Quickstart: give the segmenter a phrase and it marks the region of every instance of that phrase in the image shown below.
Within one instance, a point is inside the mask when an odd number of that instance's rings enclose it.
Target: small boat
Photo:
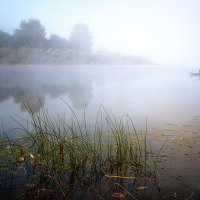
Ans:
[[[190,75],[193,76],[200,76],[200,69],[198,73],[196,73],[190,72]]]
[[[199,76],[200,74],[200,73],[194,73],[190,72],[190,75],[193,76]]]

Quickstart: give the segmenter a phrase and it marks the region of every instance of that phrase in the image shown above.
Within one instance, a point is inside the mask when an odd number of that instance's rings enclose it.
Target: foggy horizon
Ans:
[[[46,30],[46,37],[50,37],[51,34],[56,34],[64,38],[68,38],[75,24],[80,23],[86,24],[93,36],[94,47],[93,51],[102,50],[114,53],[121,53],[144,57],[153,60],[161,65],[181,65],[193,67],[199,66],[200,40],[198,36],[200,33],[200,26],[197,21],[199,17],[198,8],[200,4],[197,0],[188,1],[188,0],[179,1],[177,0],[173,1],[161,2],[157,0],[147,1],[132,1],[128,0],[124,1],[106,1],[96,2],[89,0],[83,2],[79,1],[75,2],[61,0],[55,3],[51,1],[35,1],[33,2],[22,0],[16,2],[9,0],[1,0],[0,15],[1,19],[0,26],[0,30],[12,34],[13,30],[17,29],[23,20],[27,21],[30,19],[38,19]]]
[[[106,199],[195,199],[200,199],[200,150],[199,146],[200,142],[200,35],[200,0],[103,0],[99,1],[89,0],[54,0],[0,0],[0,129],[0,199]]]

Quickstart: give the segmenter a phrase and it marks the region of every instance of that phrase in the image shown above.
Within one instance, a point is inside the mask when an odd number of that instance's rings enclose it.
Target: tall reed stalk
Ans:
[[[64,117],[57,116],[57,118],[50,116],[46,110],[42,109],[40,113],[35,113],[33,107],[26,103],[26,107],[31,117],[31,121],[26,120],[22,121],[16,120],[23,132],[21,136],[12,141],[10,141],[8,136],[4,132],[0,144],[0,148],[5,150],[0,153],[1,165],[7,166],[6,170],[1,167],[1,180],[0,184],[7,183],[10,178],[11,171],[15,176],[19,175],[19,171],[23,169],[24,181],[23,185],[26,189],[21,198],[30,198],[36,196],[41,200],[44,196],[59,199],[87,199],[91,194],[94,199],[114,199],[118,198],[125,199],[139,199],[141,195],[147,194],[148,198],[159,197],[152,191],[156,191],[155,183],[156,179],[156,167],[155,156],[150,147],[148,141],[147,132],[139,134],[136,129],[132,120],[127,114],[118,119],[113,115],[108,113],[102,105],[98,112],[95,125],[93,129],[89,129],[86,122],[86,117],[85,113],[83,122],[80,121],[70,106],[66,104],[72,116],[71,121],[67,122]],[[23,125],[25,121],[28,126]],[[160,155],[156,155],[157,160]],[[148,192],[144,189],[148,187]]]

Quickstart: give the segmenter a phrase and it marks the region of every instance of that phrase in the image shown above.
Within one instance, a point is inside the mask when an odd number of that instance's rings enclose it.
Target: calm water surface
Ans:
[[[188,123],[192,118],[200,113],[200,84],[199,77],[190,77],[189,73],[190,69],[185,68],[147,67],[99,67],[42,67],[38,66],[28,67],[8,67],[0,67],[0,116],[6,124],[6,122],[10,116],[18,115],[23,116],[26,109],[23,103],[28,97],[35,105],[35,110],[39,111],[43,105],[47,106],[50,111],[55,112],[66,109],[66,105],[62,102],[61,98],[68,102],[77,113],[81,113],[86,105],[88,119],[92,119],[93,115],[96,115],[98,109],[101,103],[109,110],[118,115],[126,113],[133,117],[135,124],[139,126],[145,122],[147,116],[149,126],[157,128],[163,127],[168,123]],[[40,97],[40,103],[37,101]]]
[[[120,117],[124,113],[129,114],[132,118],[137,129],[141,129],[145,126],[146,116],[148,123],[148,131],[152,136],[159,146],[166,138],[169,138],[164,151],[168,158],[163,163],[162,170],[158,173],[162,174],[161,182],[168,185],[168,189],[173,192],[186,190],[188,194],[193,191],[200,191],[200,145],[199,140],[200,118],[200,81],[198,76],[191,77],[189,71],[197,71],[198,69],[185,68],[181,67],[139,66],[131,67],[124,66],[100,67],[102,66],[80,67],[75,66],[69,67],[45,67],[35,66],[21,67],[1,66],[0,71],[0,117],[4,127],[8,131],[18,126],[9,116],[27,118],[27,113],[24,104],[25,100],[30,99],[35,106],[35,112],[38,112],[43,107],[47,108],[50,113],[57,113],[64,112],[67,107],[62,99],[64,99],[74,110],[79,117],[83,116],[83,111],[86,106],[87,121],[90,123],[94,122],[98,109],[101,104],[109,111]],[[13,135],[18,134],[14,130]],[[40,99],[40,104],[37,100]]]

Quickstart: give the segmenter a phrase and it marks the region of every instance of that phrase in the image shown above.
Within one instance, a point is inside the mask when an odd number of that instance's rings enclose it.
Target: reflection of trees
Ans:
[[[26,111],[27,109],[27,108],[33,112],[38,112],[44,105],[45,101],[44,96],[42,97],[36,97],[35,95],[29,94],[27,93],[28,98],[25,96],[18,96],[21,98],[19,99],[14,98],[14,102],[20,104],[20,108],[22,111]]]
[[[91,93],[92,88],[90,83],[85,80],[84,81],[83,83],[78,82],[76,83],[71,83],[71,84],[68,88],[68,95],[74,106],[75,107],[80,109],[83,108],[88,101],[91,97],[92,96]]]
[[[79,74],[77,77],[76,73],[68,74],[67,73],[63,75],[61,71],[55,73],[51,73],[49,69],[45,70],[45,73],[41,74],[39,69],[38,71],[31,69],[7,69],[3,68],[5,69],[0,69],[0,102],[1,102],[10,98],[13,98],[15,103],[19,104],[22,111],[26,110],[26,103],[27,101],[32,105],[34,112],[38,112],[45,103],[45,98],[47,94],[52,98],[57,98],[63,95],[68,94],[68,96],[75,108],[79,108],[79,109],[83,108],[86,102],[88,102],[91,97],[92,86],[91,85],[91,81],[85,79],[83,75]]]

